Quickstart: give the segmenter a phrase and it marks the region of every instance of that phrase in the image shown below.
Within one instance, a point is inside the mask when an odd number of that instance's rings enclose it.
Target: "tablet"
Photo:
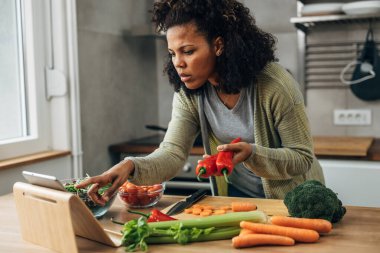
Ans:
[[[27,181],[32,184],[58,190],[62,191],[66,191],[66,190],[62,183],[54,176],[53,176],[26,171],[23,171],[22,174]]]

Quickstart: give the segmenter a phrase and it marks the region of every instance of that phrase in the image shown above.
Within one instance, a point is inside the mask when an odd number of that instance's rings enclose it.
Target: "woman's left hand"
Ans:
[[[233,160],[232,160],[234,164],[237,164],[243,162],[248,159],[252,152],[252,145],[248,143],[244,142],[238,142],[240,143],[218,145],[217,150],[220,151],[231,151],[234,153]]]

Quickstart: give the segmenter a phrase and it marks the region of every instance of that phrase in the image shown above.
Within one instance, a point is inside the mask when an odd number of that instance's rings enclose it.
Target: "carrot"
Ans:
[[[251,230],[242,228],[240,231],[239,236],[241,235],[252,234],[256,233]]]
[[[251,211],[256,210],[257,208],[257,207],[254,203],[248,202],[232,202],[231,205],[232,211],[234,212]]]
[[[316,231],[308,229],[297,228],[289,227],[285,227],[276,225],[268,224],[260,224],[246,221],[242,221],[241,223],[240,221],[240,227],[243,228],[249,229],[257,233],[268,234],[287,236],[292,238],[297,241],[304,242],[315,242],[319,239],[319,235]]]
[[[261,234],[247,234],[243,235],[240,235],[232,238],[232,244],[234,248],[241,248],[250,247],[258,245],[280,245],[291,246],[295,244],[295,242],[292,238],[284,236],[275,235]]]
[[[187,214],[192,214],[193,211],[192,208],[187,208],[183,211]]]
[[[322,219],[321,219],[300,218],[281,216],[273,216],[271,219],[271,223],[275,225],[279,225],[282,226],[299,228],[310,229],[314,230],[320,233],[327,233],[331,231],[332,229],[332,225],[329,221]]]
[[[227,206],[222,206],[217,209],[221,209],[226,210],[226,211],[231,209],[231,206],[225,205]]]

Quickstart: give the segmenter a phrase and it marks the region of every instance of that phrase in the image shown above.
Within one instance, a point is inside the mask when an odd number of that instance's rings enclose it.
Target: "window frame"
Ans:
[[[51,52],[49,45],[49,41],[52,35],[48,31],[51,22],[48,18],[51,12],[49,1],[37,0],[30,1],[16,0],[20,7],[23,37],[24,77],[27,113],[26,117],[29,122],[25,123],[29,126],[28,136],[14,139],[0,141],[0,160],[2,160],[49,150],[51,145],[50,113],[49,101],[47,101],[45,93],[46,82],[45,77],[45,67],[50,56]]]

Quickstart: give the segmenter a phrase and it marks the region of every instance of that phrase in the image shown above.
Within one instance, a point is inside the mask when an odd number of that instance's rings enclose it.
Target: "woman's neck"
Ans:
[[[224,93],[218,89],[216,88],[215,88],[217,95],[222,103],[229,109],[230,109],[234,108],[238,101],[240,96],[240,92],[236,94],[228,94]]]

